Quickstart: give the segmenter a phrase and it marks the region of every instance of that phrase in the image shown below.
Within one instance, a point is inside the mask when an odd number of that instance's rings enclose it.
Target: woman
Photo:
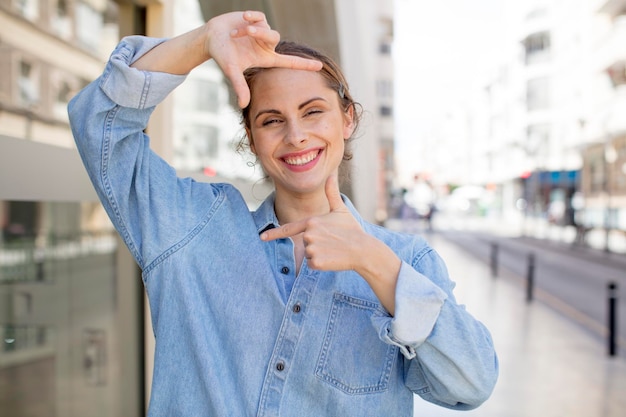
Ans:
[[[294,44],[279,43],[279,34],[270,29],[260,11],[220,15],[194,31],[166,41],[135,36],[124,39],[113,53],[102,76],[77,95],[68,106],[72,127],[83,161],[106,210],[140,267],[149,299],[156,342],[154,370],[149,416],[412,416],[414,392],[430,402],[457,409],[472,409],[488,399],[497,378],[498,366],[489,332],[455,302],[445,265],[431,247],[417,237],[395,233],[363,221],[348,199],[340,194],[337,177],[347,141],[358,125],[358,109],[338,68],[326,56]],[[151,151],[144,131],[153,109],[195,66],[214,58],[236,90],[250,147],[275,186],[275,192],[252,214],[238,191],[228,184],[206,184],[176,177],[175,171]]]

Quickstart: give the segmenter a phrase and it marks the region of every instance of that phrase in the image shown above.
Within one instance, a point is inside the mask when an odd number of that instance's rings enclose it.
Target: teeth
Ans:
[[[284,158],[285,162],[291,165],[303,165],[313,160],[317,156],[318,152],[319,151],[314,151],[305,155],[294,157]]]

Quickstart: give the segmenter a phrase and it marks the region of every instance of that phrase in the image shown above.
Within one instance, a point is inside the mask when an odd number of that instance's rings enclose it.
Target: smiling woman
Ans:
[[[307,98],[303,98],[304,102],[298,104],[298,110],[307,112],[308,120],[324,120],[323,116],[328,114],[325,107],[318,107],[324,104],[328,106],[337,104],[343,111],[347,121],[352,121],[351,132],[343,132],[343,161],[352,160],[352,153],[350,147],[350,142],[358,130],[362,110],[360,104],[354,101],[350,93],[346,79],[337,64],[329,57],[307,46],[287,41],[280,41],[276,47],[277,53],[312,59],[322,62],[322,68],[312,80],[318,87],[323,85],[336,93],[329,99],[325,100],[321,97],[311,96]],[[242,109],[242,123],[245,128],[246,134],[242,139],[239,145],[240,150],[254,146],[251,134],[252,122],[265,112],[279,116],[280,112],[276,109],[269,108],[261,111],[254,115],[250,116],[251,106]],[[267,70],[256,67],[245,71],[244,75],[250,90],[254,92],[258,76]],[[284,88],[284,94],[290,95],[295,91],[299,91],[289,87],[279,79],[275,86]],[[348,181],[348,167],[339,166],[340,182]],[[271,119],[265,122],[279,122],[279,119]],[[302,155],[294,155],[293,159],[301,159]],[[317,107],[313,106],[317,100]],[[271,93],[265,95],[271,97]]]
[[[422,238],[393,232],[366,222],[339,188],[338,169],[346,156],[345,145],[357,127],[360,114],[339,68],[323,54],[296,44],[279,42],[279,35],[268,26],[263,13],[237,12],[215,17],[200,28],[169,40],[134,37],[124,38],[113,53],[102,77],[81,91],[70,103],[69,113],[77,146],[104,207],[142,270],[156,338],[155,368],[148,416],[232,415],[366,416],[412,416],[414,393],[436,404],[455,409],[476,408],[490,396],[498,374],[498,363],[489,331],[456,302],[444,262]],[[152,151],[144,131],[154,107],[185,79],[191,69],[213,57],[237,91],[249,147],[274,183],[274,192],[251,213],[238,190],[230,184],[200,183],[175,176],[175,171]]]

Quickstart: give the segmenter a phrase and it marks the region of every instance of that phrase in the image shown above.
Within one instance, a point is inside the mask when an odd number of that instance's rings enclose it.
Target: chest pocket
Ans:
[[[335,294],[323,344],[316,366],[316,376],[336,388],[349,394],[365,394],[381,392],[387,389],[393,365],[398,355],[397,347],[385,343],[380,340],[371,322],[371,316],[378,313],[378,304],[371,301],[355,298],[342,294]]]

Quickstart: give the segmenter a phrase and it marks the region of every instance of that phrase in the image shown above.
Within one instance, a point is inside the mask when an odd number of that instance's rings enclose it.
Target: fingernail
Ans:
[[[233,29],[232,31],[231,29],[230,35],[232,36],[236,36],[238,33],[238,29]]]
[[[251,33],[255,33],[257,32],[257,28],[253,26],[250,26],[249,28],[249,32]]]
[[[267,239],[267,233],[262,233],[260,236],[261,240],[263,240],[263,241]]]

